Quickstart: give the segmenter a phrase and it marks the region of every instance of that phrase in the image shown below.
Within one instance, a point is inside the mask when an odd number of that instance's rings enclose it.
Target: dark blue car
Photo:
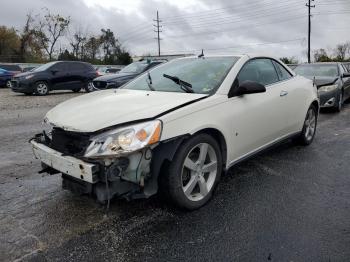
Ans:
[[[15,73],[5,70],[0,68],[0,87],[5,86],[9,88],[11,88],[11,79]]]

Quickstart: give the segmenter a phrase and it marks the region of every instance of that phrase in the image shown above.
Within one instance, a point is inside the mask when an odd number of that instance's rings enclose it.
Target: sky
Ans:
[[[26,14],[30,12],[35,14],[43,12],[43,8],[47,8],[53,13],[71,17],[71,34],[78,29],[82,30],[88,34],[98,34],[101,28],[109,28],[115,33],[123,47],[133,55],[156,54],[158,49],[153,24],[158,9],[161,22],[161,54],[190,53],[199,54],[203,48],[205,54],[228,54],[261,53],[278,57],[289,57],[293,56],[302,61],[306,61],[307,37],[307,8],[305,4],[307,0],[214,0],[83,0],[32,0],[28,1],[20,0],[1,0],[0,25],[5,25],[20,30],[23,26]],[[312,9],[312,49],[324,48],[329,51],[337,44],[350,41],[350,0],[316,0],[312,3],[317,6]],[[59,44],[64,47],[68,42],[63,40]]]

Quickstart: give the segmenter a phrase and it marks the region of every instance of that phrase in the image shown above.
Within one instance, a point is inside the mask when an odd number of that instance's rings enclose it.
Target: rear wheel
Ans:
[[[161,190],[168,196],[169,200],[179,207],[191,210],[197,209],[207,203],[212,196],[220,177],[222,170],[222,160],[220,148],[215,139],[206,134],[199,134],[181,145],[169,167],[167,174],[162,175],[160,185]]]
[[[315,106],[313,105],[311,105],[307,112],[306,119],[305,117],[304,125],[302,131],[297,140],[300,144],[305,145],[310,145],[312,142],[314,138],[316,132],[317,122],[317,110]]]
[[[92,81],[89,81],[86,83],[85,90],[87,93],[95,91],[95,88]]]
[[[35,84],[35,93],[41,96],[47,95],[49,92],[49,87],[47,83],[48,82],[40,81]]]

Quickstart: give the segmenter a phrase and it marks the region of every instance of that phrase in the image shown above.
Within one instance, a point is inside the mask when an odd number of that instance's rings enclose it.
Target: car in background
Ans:
[[[332,108],[338,112],[340,112],[344,101],[350,98],[350,74],[341,63],[335,62],[321,62],[323,63],[303,64],[299,65],[293,70],[298,74],[305,77],[313,80],[318,89],[318,93],[320,97],[320,103],[321,107],[326,108]]]
[[[343,63],[344,66],[349,73],[350,71],[350,62],[347,62]]]
[[[42,132],[34,136],[31,140],[34,155],[42,162],[44,168],[41,172],[62,173],[62,187],[74,192],[96,196],[100,202],[108,201],[114,197],[124,197],[128,199],[147,198],[159,192],[169,200],[181,208],[191,210],[199,208],[207,203],[212,196],[223,172],[251,156],[279,142],[292,137],[302,145],[311,145],[316,132],[319,104],[317,90],[311,80],[297,75],[279,60],[267,56],[229,55],[223,56],[190,57],[175,59],[152,69],[148,74],[143,74],[116,90],[106,90],[77,97],[64,102],[49,111],[45,117]]]
[[[22,68],[18,65],[14,64],[0,64],[0,68],[5,70],[8,71],[13,72],[11,73],[17,74],[22,72]]]
[[[22,72],[27,72],[31,71],[36,68],[38,67],[36,66],[26,66],[28,67],[23,67]]]
[[[71,61],[55,61],[40,66],[28,72],[19,74],[13,77],[11,81],[11,87],[14,92],[17,92],[27,94],[47,95],[52,90],[71,90],[74,92],[78,92],[83,88],[87,90],[91,89],[92,81],[98,74],[91,64],[83,62]]]
[[[13,72],[5,70],[0,68],[0,87],[6,86],[5,87],[11,88],[11,80],[12,78],[15,74]]]
[[[165,62],[165,60],[144,60],[142,61],[134,62],[125,67],[116,74],[106,75],[98,77],[93,81],[93,85],[95,89],[90,91],[98,90],[102,89],[117,88],[123,85],[133,79],[139,75],[152,68]]]
[[[97,68],[97,72],[98,72],[100,76],[108,74],[113,74],[118,73],[121,69],[122,68],[108,67],[99,67],[101,68]]]
[[[297,64],[287,64],[287,66],[293,70],[299,65]]]

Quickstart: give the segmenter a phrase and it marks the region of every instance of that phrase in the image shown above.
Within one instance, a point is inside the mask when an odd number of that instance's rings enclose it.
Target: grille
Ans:
[[[93,81],[94,86],[99,89],[104,88],[106,88],[107,82],[103,81]]]
[[[50,146],[51,148],[60,152],[64,154],[71,155],[82,156],[90,143],[90,136],[75,132],[66,131],[59,128],[53,128],[52,133],[52,138]]]

